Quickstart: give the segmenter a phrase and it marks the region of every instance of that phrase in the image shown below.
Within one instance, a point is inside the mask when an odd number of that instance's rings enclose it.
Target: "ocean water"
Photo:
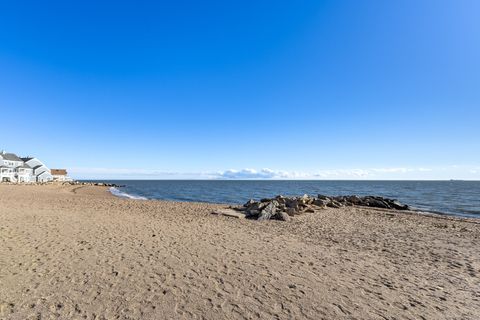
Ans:
[[[219,203],[232,204],[242,204],[251,199],[257,199],[271,197],[281,194],[286,195],[320,194],[329,195],[377,195],[397,199],[401,202],[409,205],[418,210],[461,216],[480,218],[480,181],[302,181],[279,181],[197,180],[113,180],[108,182],[126,186],[111,191],[116,195],[136,199],[152,199]]]

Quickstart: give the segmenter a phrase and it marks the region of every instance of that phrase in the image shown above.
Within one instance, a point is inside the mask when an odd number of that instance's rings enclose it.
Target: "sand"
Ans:
[[[0,319],[319,319],[480,319],[480,226],[478,221],[358,208],[330,209],[293,218],[291,222],[271,221],[262,222],[211,215],[211,211],[224,206],[207,204],[128,200],[112,197],[104,187],[54,186],[20,186],[0,185]]]

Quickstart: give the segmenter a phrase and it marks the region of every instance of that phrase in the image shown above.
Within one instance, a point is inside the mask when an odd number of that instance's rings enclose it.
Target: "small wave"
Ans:
[[[132,195],[122,191],[114,187],[112,187],[108,190],[112,193],[111,194],[118,197],[131,199],[138,200],[147,200],[149,199],[145,197]]]

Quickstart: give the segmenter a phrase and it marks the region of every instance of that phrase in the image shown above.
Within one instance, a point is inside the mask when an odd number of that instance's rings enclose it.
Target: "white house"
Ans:
[[[12,153],[7,153],[4,151],[0,151],[0,182],[26,183],[37,182],[43,182],[52,181],[53,177],[49,168],[39,160],[36,158],[29,157],[25,158],[21,158]],[[68,181],[67,179],[62,181]],[[66,170],[65,175],[66,177]]]
[[[68,175],[67,171],[64,169],[51,169],[51,173],[53,178],[53,181],[63,181],[61,182],[68,181],[72,181],[72,180]]]
[[[14,168],[9,167],[4,165],[0,165],[0,181],[3,182],[16,182],[16,180],[14,174]]]
[[[16,168],[18,182],[20,183],[24,183],[35,182],[35,178],[33,174],[33,169],[29,166],[26,164],[24,164]]]
[[[27,176],[28,172],[32,172],[33,170],[27,166],[24,166],[23,160],[16,155],[12,153],[7,153],[3,150],[0,154],[0,182],[19,182],[20,179],[23,182],[30,182],[31,177]],[[22,170],[20,176],[18,175],[19,171],[17,168],[21,168]]]
[[[50,169],[42,162],[38,159],[33,157],[25,157],[27,158],[22,158],[22,159],[26,165],[27,165],[33,169],[33,174],[35,177],[35,181],[38,182],[45,182],[52,181],[53,179]]]

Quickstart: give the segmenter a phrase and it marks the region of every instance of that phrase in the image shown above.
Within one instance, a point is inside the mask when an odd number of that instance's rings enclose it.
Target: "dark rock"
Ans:
[[[285,212],[281,211],[283,212],[278,213],[276,216],[278,220],[285,221],[289,221],[291,219],[289,215]]]
[[[272,218],[276,213],[278,202],[275,200],[271,201],[270,201],[266,207],[262,209],[259,215],[257,220],[268,220]]]
[[[309,207],[304,211],[307,213],[314,213],[315,211],[316,210],[311,207]]]
[[[297,214],[298,211],[293,208],[286,208],[286,213],[290,216],[295,216],[293,215]]]
[[[390,205],[393,208],[397,210],[408,210],[410,209],[408,205],[404,205],[397,201],[398,200],[393,200]]]
[[[286,207],[290,208],[294,208],[298,207],[299,202],[298,201],[297,199],[293,198],[287,198],[285,201],[285,203]]]
[[[332,201],[328,202],[327,206],[333,208],[339,208],[343,206],[339,203],[339,202],[335,200],[330,200]]]
[[[366,201],[367,206],[372,207],[381,208],[390,209],[390,207],[385,201],[374,198],[371,198]]]
[[[266,202],[264,203],[257,202],[248,207],[248,210],[258,210],[258,211],[264,208],[267,204]]]
[[[359,197],[355,195],[351,195],[353,196],[348,196],[347,195],[346,200],[348,204],[349,205],[358,205],[362,203],[362,199]]]
[[[320,207],[326,207],[329,202],[318,198],[313,201],[313,205]]]
[[[260,211],[258,210],[245,210],[245,213],[246,217],[250,218],[257,217],[259,215]]]

